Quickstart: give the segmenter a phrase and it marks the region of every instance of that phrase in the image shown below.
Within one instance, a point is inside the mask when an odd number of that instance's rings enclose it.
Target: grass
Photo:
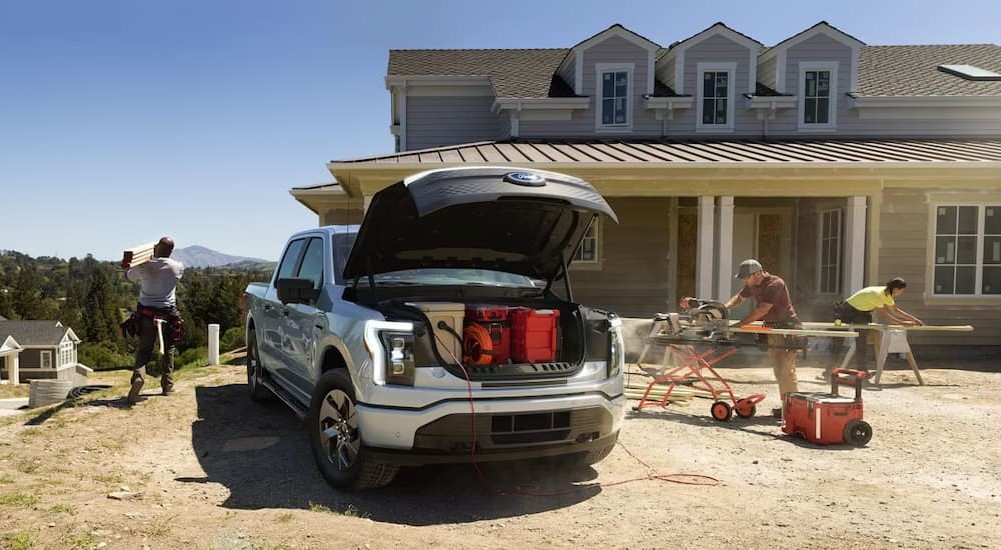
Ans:
[[[21,473],[30,474],[36,472],[39,468],[40,465],[38,461],[32,460],[22,460],[17,463],[16,469]]]
[[[79,535],[70,539],[71,548],[75,550],[96,550],[98,547],[97,543],[88,535]]]
[[[15,398],[24,398],[29,397],[30,389],[30,384],[24,383],[16,385],[7,383],[3,384],[0,384],[0,399]]]
[[[277,518],[278,523],[287,523],[291,522],[294,516],[291,512],[287,512],[280,514]]]
[[[29,508],[39,501],[36,496],[22,493],[12,493],[10,494],[0,495],[0,506],[11,506],[21,508]]]
[[[56,513],[65,513],[71,515],[75,515],[77,512],[76,508],[72,505],[68,504],[56,504],[50,508],[50,511]]]
[[[31,550],[33,547],[33,540],[30,534],[21,532],[4,534],[4,540],[7,546],[12,550]]]
[[[310,501],[309,504],[309,510],[315,512],[334,513],[330,508],[326,506],[321,504],[317,504]]]
[[[12,484],[14,481],[14,479],[8,475],[4,474],[4,475],[0,476],[0,484]]]
[[[177,516],[169,516],[171,517],[157,519],[146,529],[146,534],[151,537],[156,538],[165,536],[169,534],[171,530],[171,523]]]

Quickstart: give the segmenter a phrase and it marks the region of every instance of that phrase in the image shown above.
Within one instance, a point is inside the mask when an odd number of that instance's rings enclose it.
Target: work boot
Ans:
[[[175,392],[174,387],[171,383],[170,385],[163,385],[161,386],[162,390],[162,395],[164,396],[168,396],[174,393]]]
[[[162,395],[166,396],[174,393],[174,386],[172,378],[169,373],[165,373],[161,378],[161,383]]]
[[[129,405],[133,405],[138,402],[141,390],[144,384],[144,378],[139,372],[132,374],[131,383],[131,387],[128,393],[127,398]]]

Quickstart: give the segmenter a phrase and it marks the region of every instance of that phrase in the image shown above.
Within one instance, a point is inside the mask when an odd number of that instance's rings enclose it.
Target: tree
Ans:
[[[12,301],[13,311],[23,319],[41,319],[43,314],[43,306],[39,288],[40,286],[37,273],[32,263],[22,261],[16,281]]]
[[[108,268],[99,264],[94,266],[88,290],[85,296],[82,312],[85,328],[86,339],[91,342],[117,342],[119,338],[118,325],[120,321],[120,316],[106,270]]]

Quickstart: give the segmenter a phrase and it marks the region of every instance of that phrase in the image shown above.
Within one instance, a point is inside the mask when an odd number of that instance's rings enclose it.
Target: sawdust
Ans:
[[[817,447],[782,435],[777,421],[765,415],[722,423],[710,419],[708,400],[629,413],[618,449],[593,468],[571,473],[555,464],[502,464],[483,466],[485,484],[468,464],[405,470],[391,487],[364,493],[339,493],[327,487],[313,464],[304,428],[281,404],[257,405],[247,399],[242,366],[205,368],[183,374],[176,395],[162,397],[150,390],[136,408],[124,409],[125,373],[104,374],[98,382],[118,384],[107,392],[89,395],[74,405],[33,411],[0,420],[0,546],[46,548],[266,548],[392,547],[503,548],[519,547],[742,548],[1001,548],[1001,441],[997,436],[1001,373],[929,368],[922,371],[927,385],[917,387],[909,370],[885,371],[881,390],[866,390],[866,418],[875,432],[867,448]],[[778,401],[769,368],[720,369],[740,394],[768,393],[762,412]],[[692,473],[718,478],[719,485],[686,485],[650,480],[611,485],[650,474]],[[818,367],[800,367],[801,391],[825,391]],[[553,497],[497,493],[498,488],[508,492],[563,493]]]

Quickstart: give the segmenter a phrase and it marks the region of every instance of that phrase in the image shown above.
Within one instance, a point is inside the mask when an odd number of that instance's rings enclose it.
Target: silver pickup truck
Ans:
[[[613,313],[573,302],[566,269],[590,225],[602,214],[616,221],[614,212],[588,182],[553,172],[485,167],[435,170],[410,177],[375,194],[360,226],[327,226],[296,233],[289,240],[269,283],[251,283],[246,290],[247,384],[254,401],[278,397],[307,422],[312,453],[326,481],[340,489],[364,489],[390,484],[400,466],[436,463],[527,459],[565,455],[572,465],[592,464],[602,459],[614,448],[624,415],[623,370],[624,354],[619,318]]]

